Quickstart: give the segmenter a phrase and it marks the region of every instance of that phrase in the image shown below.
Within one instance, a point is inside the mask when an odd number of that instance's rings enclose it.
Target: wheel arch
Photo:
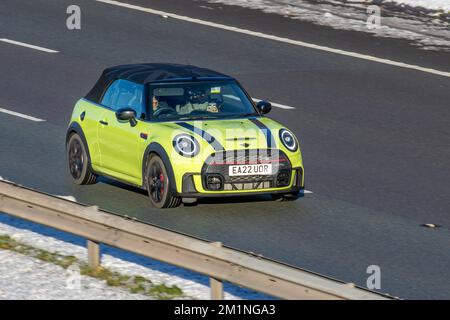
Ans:
[[[177,193],[177,188],[174,173],[169,156],[165,150],[160,144],[156,142],[151,142],[147,147],[144,152],[142,164],[142,179],[143,187],[147,186],[146,185],[146,181],[147,177],[146,173],[148,157],[153,153],[159,156],[163,162],[165,166],[171,181],[171,191]]]
[[[86,145],[87,145],[87,141],[86,140],[82,129],[80,125],[76,122],[72,122],[69,126],[67,130],[66,137],[66,145],[69,140],[70,136],[74,133],[78,134]]]
[[[70,137],[74,134],[78,134],[78,135],[81,139],[85,147],[86,152],[88,157],[88,165],[91,171],[94,172],[92,168],[91,159],[89,148],[86,138],[82,129],[80,125],[76,122],[72,122],[69,126],[67,130],[66,137],[66,144],[65,142],[66,151],[67,153],[67,144],[69,141]]]

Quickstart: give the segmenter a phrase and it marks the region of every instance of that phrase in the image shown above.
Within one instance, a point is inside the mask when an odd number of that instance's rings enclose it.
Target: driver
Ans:
[[[160,97],[156,96],[153,96],[152,100],[152,104],[153,112],[154,113],[160,108],[168,108],[169,106],[166,102],[162,101],[160,101]]]
[[[154,112],[158,109],[159,105],[159,101],[157,97],[155,96],[153,96],[152,103],[153,112]]]

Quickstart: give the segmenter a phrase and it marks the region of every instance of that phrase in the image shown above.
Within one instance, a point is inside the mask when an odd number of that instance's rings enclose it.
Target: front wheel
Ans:
[[[179,206],[181,202],[181,198],[174,196],[171,187],[171,182],[165,166],[161,158],[157,154],[152,154],[149,158],[147,165],[147,188],[150,200],[153,206],[157,208],[171,208]]]
[[[78,134],[74,133],[70,137],[67,143],[66,150],[67,154],[68,166],[69,172],[71,176],[74,183],[80,185],[84,185],[91,184],[95,183],[97,179],[97,175],[92,172],[89,165],[90,161],[86,148],[82,140]]]
[[[287,200],[295,200],[301,196],[303,194],[299,191],[301,190],[299,190],[286,194],[283,195],[283,198]]]
[[[284,194],[271,194],[271,196],[272,200],[276,201],[287,200],[285,201],[290,201],[295,200],[302,196],[302,194],[299,190]]]

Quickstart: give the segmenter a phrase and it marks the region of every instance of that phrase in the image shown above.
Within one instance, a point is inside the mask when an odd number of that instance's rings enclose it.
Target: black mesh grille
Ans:
[[[217,190],[217,185],[213,186],[209,186],[208,181],[211,181],[211,176],[222,178],[222,186],[221,190],[249,190],[264,189],[287,186],[291,178],[291,165],[289,160],[283,152],[278,150],[253,149],[251,150],[238,150],[214,153],[206,161],[203,167],[202,174],[203,187],[208,190]],[[268,164],[272,164],[272,175],[258,175],[236,176],[229,176],[229,165],[235,165],[258,164]]]

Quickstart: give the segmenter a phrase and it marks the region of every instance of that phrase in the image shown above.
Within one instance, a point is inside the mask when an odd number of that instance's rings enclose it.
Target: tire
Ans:
[[[297,191],[296,191],[282,195],[284,196],[282,197],[286,200],[295,200],[301,196],[299,195],[301,195],[299,190]]]
[[[279,201],[283,200],[283,195],[277,194],[270,194],[270,196],[273,202],[274,201]]]
[[[151,204],[157,208],[173,208],[179,206],[181,202],[181,198],[173,195],[172,188],[172,182],[171,182],[165,165],[161,158],[155,154],[151,154],[147,162],[146,173],[147,189]]]
[[[284,200],[286,201],[290,201],[298,199],[301,195],[300,191],[294,191],[294,192],[283,194],[271,194],[271,196],[272,200],[276,201],[280,201]]]
[[[66,153],[68,164],[68,170],[74,184],[85,185],[94,184],[97,180],[97,175],[93,173],[90,167],[90,160],[86,150],[86,148],[82,140],[78,134],[74,133],[69,138],[66,148]]]

